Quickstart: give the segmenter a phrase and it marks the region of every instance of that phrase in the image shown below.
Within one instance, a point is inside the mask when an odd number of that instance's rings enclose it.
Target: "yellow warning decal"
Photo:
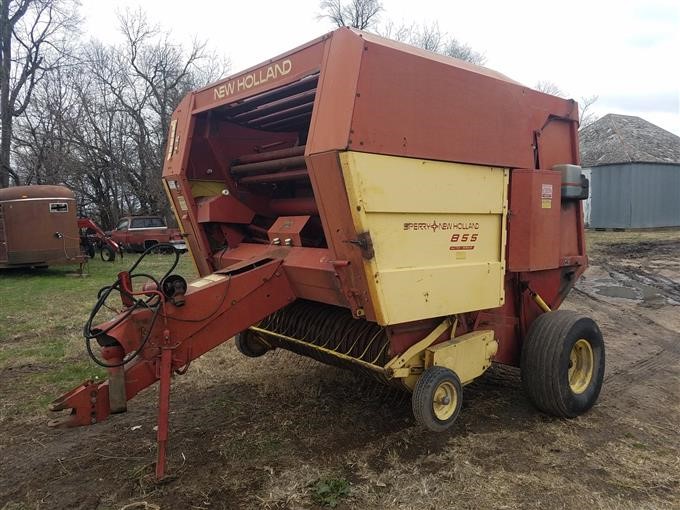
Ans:
[[[552,208],[553,188],[552,184],[542,184],[541,191],[541,204],[542,208],[547,209]]]
[[[184,197],[180,195],[178,195],[177,200],[181,211],[182,211],[186,212],[188,209],[186,201]]]

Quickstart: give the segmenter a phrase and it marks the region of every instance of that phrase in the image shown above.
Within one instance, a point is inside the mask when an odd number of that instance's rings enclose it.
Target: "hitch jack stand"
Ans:
[[[169,417],[170,391],[172,368],[172,356],[174,347],[167,345],[169,338],[169,333],[166,329],[165,334],[165,344],[162,348],[160,362],[159,385],[159,405],[157,427],[157,443],[158,447],[156,469],[156,478],[159,480],[163,478],[165,474],[166,452],[169,430]]]

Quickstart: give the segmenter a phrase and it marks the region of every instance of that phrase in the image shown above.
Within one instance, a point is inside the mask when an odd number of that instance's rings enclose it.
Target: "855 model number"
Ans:
[[[478,239],[478,233],[471,233],[473,234],[465,233],[461,234],[457,233],[453,233],[450,239],[450,242],[453,243],[448,249],[452,251],[473,250],[475,249],[475,244]]]

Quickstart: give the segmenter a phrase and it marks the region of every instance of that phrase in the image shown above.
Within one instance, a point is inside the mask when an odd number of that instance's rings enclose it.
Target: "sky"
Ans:
[[[600,96],[593,108],[596,114],[616,113],[639,116],[680,136],[680,0],[574,0],[564,1],[538,0],[474,1],[462,2],[450,0],[383,0],[384,11],[380,20],[408,24],[437,22],[441,30],[468,44],[486,56],[488,66],[532,88],[540,80],[553,82],[569,97],[577,99],[594,95]],[[150,20],[157,23],[179,41],[191,41],[194,36],[206,41],[212,49],[230,59],[232,73],[248,68],[331,30],[333,26],[328,21],[316,19],[320,11],[318,0],[252,0],[248,1],[168,0],[81,0],[81,14],[85,19],[85,36],[108,42],[117,41],[116,14],[127,9],[143,9]]]

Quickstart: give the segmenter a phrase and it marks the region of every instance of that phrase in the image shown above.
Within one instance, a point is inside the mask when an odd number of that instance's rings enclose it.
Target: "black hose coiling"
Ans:
[[[119,280],[110,285],[103,287],[97,293],[98,298],[84,326],[83,333],[88,354],[95,363],[105,368],[114,368],[123,366],[136,357],[138,353],[142,351],[150,336],[161,308],[160,300],[155,303],[151,302],[158,296],[153,295],[145,299],[137,299],[125,290],[120,288]],[[109,364],[102,361],[94,354],[91,344],[92,339],[96,339],[101,343],[106,341],[105,337],[107,333],[127,319],[133,312],[140,308],[153,309],[153,314],[151,324],[139,348],[129,354],[120,363]],[[103,330],[92,328],[92,323],[110,295],[115,291],[133,300],[134,304]],[[144,251],[130,268],[128,272],[131,279],[145,277],[151,280],[156,284],[156,288],[160,290],[160,282],[147,273],[132,273],[141,262],[150,252],[161,249],[171,249],[174,255],[174,260],[171,266],[159,281],[161,282],[174,271],[179,261],[180,252],[170,243],[159,243],[148,248]]]

